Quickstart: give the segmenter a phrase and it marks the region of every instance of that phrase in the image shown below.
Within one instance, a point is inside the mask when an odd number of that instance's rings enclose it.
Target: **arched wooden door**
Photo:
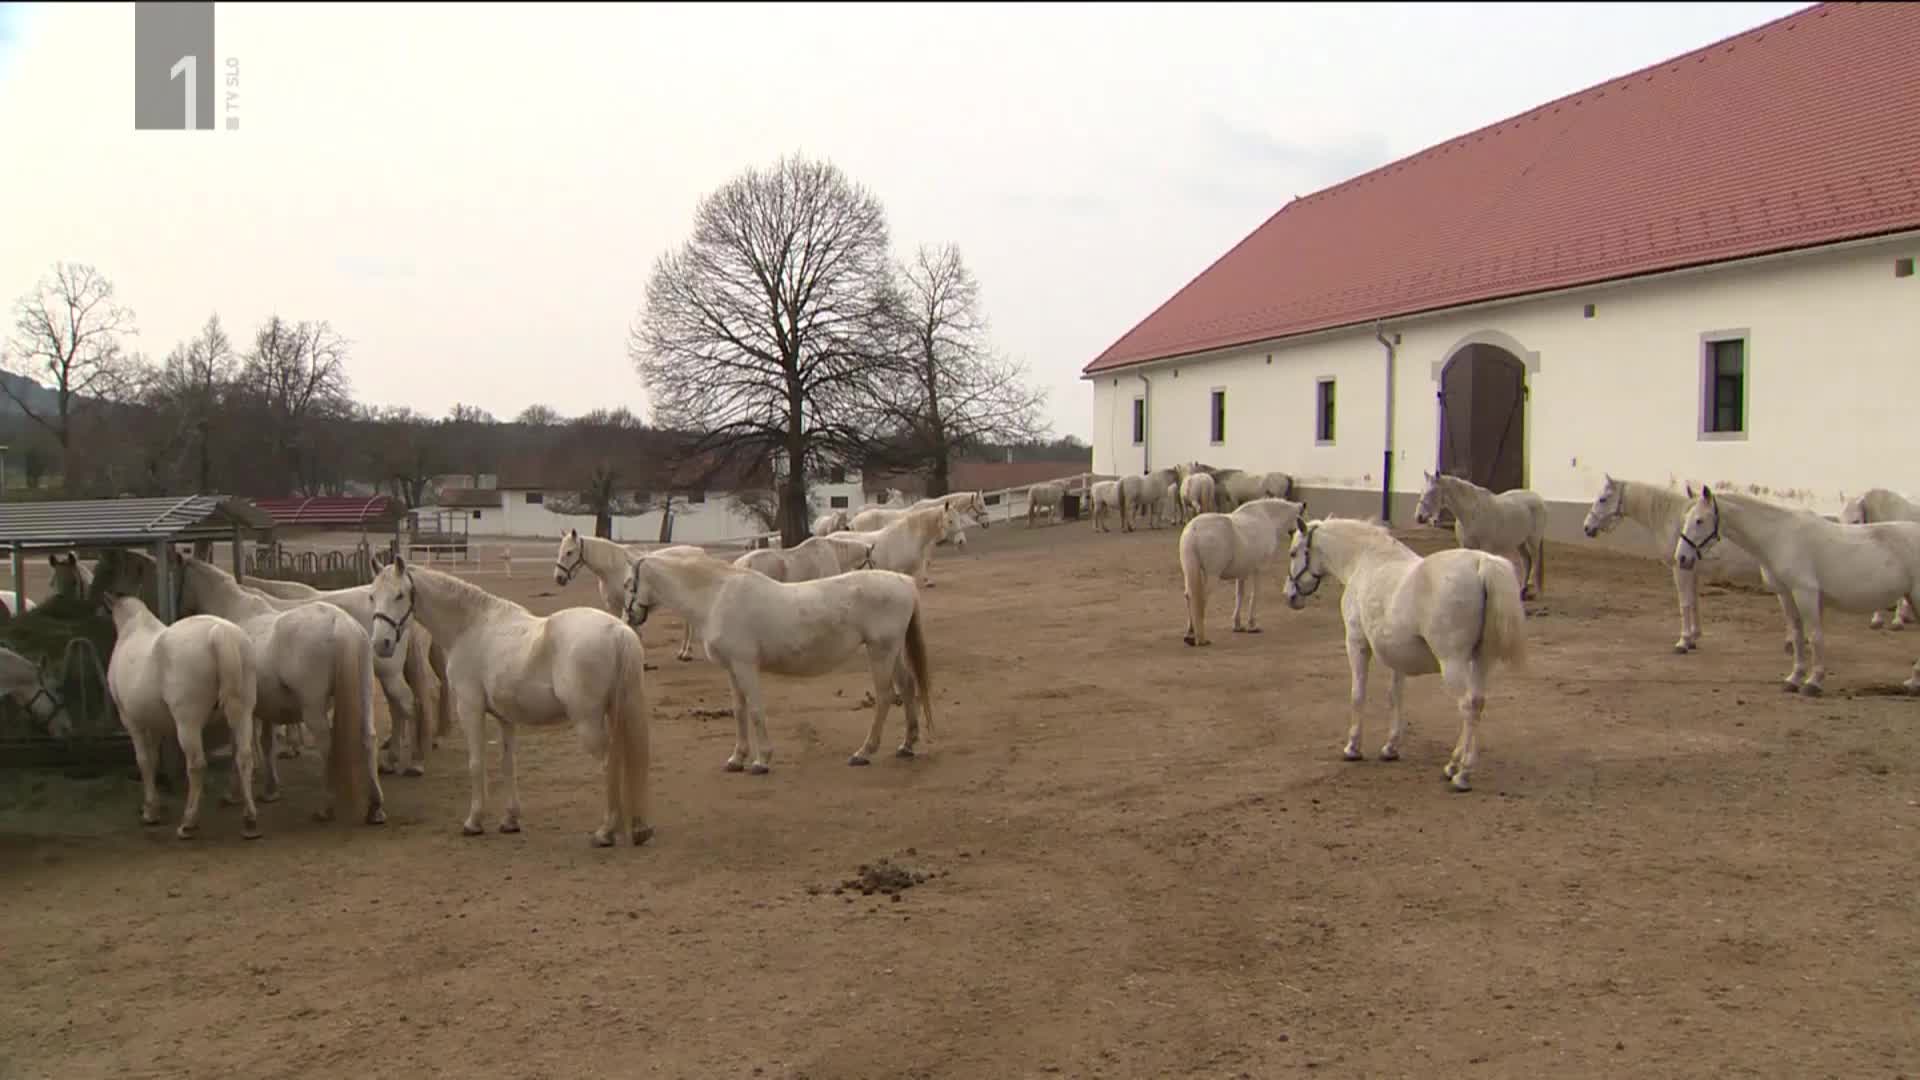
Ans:
[[[1520,359],[1498,346],[1472,343],[1455,352],[1442,370],[1439,394],[1440,410],[1439,471],[1463,477],[1497,494],[1525,486],[1525,404],[1527,393],[1525,366]]]

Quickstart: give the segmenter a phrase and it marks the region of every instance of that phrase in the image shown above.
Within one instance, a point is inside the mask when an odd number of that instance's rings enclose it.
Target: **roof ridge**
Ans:
[[[1614,76],[1468,131],[1442,139],[1423,148],[1289,202],[1319,201],[1392,170],[1413,164],[1441,152],[1510,125],[1516,125],[1536,116],[1551,115],[1551,111],[1617,85],[1625,85],[1642,76],[1705,54],[1745,38],[1761,36],[1787,23],[1815,16],[1817,12],[1843,6],[1838,0],[1822,0],[1799,10],[1684,52],[1653,62],[1633,71]],[[1844,6],[1860,7],[1860,0],[1854,0]]]

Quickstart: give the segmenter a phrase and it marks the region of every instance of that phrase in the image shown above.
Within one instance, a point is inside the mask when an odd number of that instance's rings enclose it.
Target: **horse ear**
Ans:
[[[1691,499],[1697,497],[1692,485],[1690,482],[1685,485],[1685,491],[1688,498]]]
[[[406,568],[404,557],[396,552],[390,565],[398,571],[404,572]]]

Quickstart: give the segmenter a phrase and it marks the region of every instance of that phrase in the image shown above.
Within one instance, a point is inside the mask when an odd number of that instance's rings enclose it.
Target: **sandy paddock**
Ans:
[[[0,1077],[246,1076],[677,1077],[1369,1076],[1892,1076],[1920,1072],[1920,703],[1898,695],[1920,635],[1869,631],[1865,616],[1833,615],[1827,698],[1784,696],[1781,614],[1770,594],[1708,589],[1701,652],[1677,658],[1670,577],[1651,561],[1552,544],[1545,599],[1532,605],[1533,671],[1494,679],[1473,794],[1452,794],[1440,774],[1458,721],[1436,678],[1409,682],[1410,736],[1399,763],[1340,761],[1348,686],[1334,591],[1300,614],[1284,608],[1281,570],[1266,579],[1260,636],[1228,633],[1230,590],[1213,603],[1211,648],[1186,648],[1172,530],[1096,536],[1086,522],[973,532],[965,554],[941,548],[926,599],[941,735],[926,758],[847,767],[868,721],[863,660],[817,682],[768,681],[771,776],[722,773],[733,735],[725,677],[705,662],[676,663],[677,618],[648,626],[658,836],[645,848],[590,849],[600,780],[566,728],[529,732],[521,746],[525,832],[461,837],[467,786],[460,736],[442,742],[424,779],[387,778],[388,825],[312,825],[319,761],[288,762],[288,799],[264,809],[265,840],[242,842],[235,811],[211,809],[195,842],[146,827],[130,780],[11,779],[0,821]],[[475,578],[541,612],[594,601],[590,581],[562,589],[524,568]],[[843,887],[865,867],[924,878],[900,892]],[[1376,678],[1364,745],[1374,755],[1385,733],[1384,678]],[[1427,551],[1451,540],[1423,529],[1406,534]]]

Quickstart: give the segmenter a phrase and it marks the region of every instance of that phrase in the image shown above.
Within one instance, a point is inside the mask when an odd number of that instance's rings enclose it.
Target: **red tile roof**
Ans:
[[[1155,359],[1490,300],[1920,227],[1920,4],[1845,4],[1817,6],[1455,139],[1289,204],[1086,366],[1089,374]]]

